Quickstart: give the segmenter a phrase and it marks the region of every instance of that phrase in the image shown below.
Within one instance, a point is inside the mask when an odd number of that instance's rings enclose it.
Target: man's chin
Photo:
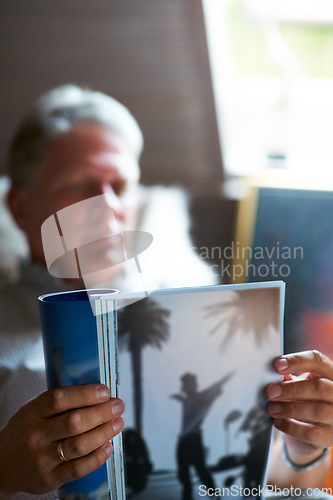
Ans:
[[[99,271],[87,274],[83,274],[83,279],[85,284],[85,288],[94,288],[99,287],[112,288],[114,281],[119,279],[123,275],[124,269],[123,264],[119,264],[110,266],[109,262],[109,267],[105,267],[105,268]]]
[[[76,285],[82,281],[83,288],[92,287],[99,284],[108,283],[119,277],[123,273],[124,261],[123,255],[117,255],[115,251],[105,250],[99,249],[100,251],[81,254],[75,254],[75,251],[68,252],[64,255],[60,256],[50,267],[49,271],[52,276],[63,279]]]

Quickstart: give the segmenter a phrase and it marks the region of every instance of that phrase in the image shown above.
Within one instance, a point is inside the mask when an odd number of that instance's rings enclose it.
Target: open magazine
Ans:
[[[196,500],[208,495],[242,497],[260,496],[255,488],[264,488],[271,437],[271,422],[265,411],[266,402],[263,390],[266,384],[278,378],[272,369],[272,359],[281,354],[284,299],[284,285],[281,281],[238,285],[228,285],[162,290],[147,293],[145,297],[105,291],[81,291],[47,295],[40,299],[45,354],[49,386],[100,381],[109,385],[113,396],[119,395],[125,402],[125,430],[114,441],[114,453],[107,464],[85,478],[63,486],[60,490],[60,499],[78,498],[122,500],[126,497],[141,500]]]

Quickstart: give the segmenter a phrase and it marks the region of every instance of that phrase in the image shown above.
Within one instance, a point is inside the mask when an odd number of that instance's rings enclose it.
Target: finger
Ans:
[[[304,380],[294,380],[277,383],[273,383],[268,385],[265,390],[266,396],[273,401],[300,401],[305,400],[322,401],[330,403],[333,403],[333,382],[325,378],[314,378],[316,379]]]
[[[55,479],[54,483],[60,485],[83,477],[92,472],[104,464],[111,455],[113,451],[113,447],[111,443],[107,443],[88,455],[84,457],[62,464],[54,469]]]
[[[300,422],[290,419],[274,419],[273,423],[276,428],[286,434],[305,442],[315,446],[324,448],[330,445],[332,441],[332,436],[330,431],[326,427],[322,427],[315,424]]]
[[[124,424],[123,418],[119,417],[110,422],[102,425],[90,431],[73,438],[66,439],[62,441],[62,447],[63,453],[67,461],[68,461],[82,457],[91,453],[104,445],[117,435],[123,428]]]
[[[276,359],[274,363],[274,366],[277,372],[281,374],[285,374],[310,372],[315,374],[320,377],[326,377],[333,380],[333,363],[327,356],[316,350],[306,351],[285,355]]]
[[[333,408],[332,404],[321,402],[306,402],[302,401],[302,402],[289,403],[279,402],[270,403],[267,407],[267,411],[270,416],[274,418],[282,418],[293,419],[308,423],[314,423],[328,426],[332,425],[333,419]]]
[[[120,416],[124,412],[125,406],[122,400],[117,398],[113,398],[104,403],[99,404],[94,406],[77,409],[60,415],[49,421],[47,426],[46,433],[48,438],[55,441],[83,434],[101,425],[109,422]]]
[[[45,392],[34,400],[34,406],[37,413],[41,418],[50,417],[62,413],[74,408],[80,408],[95,405],[99,403],[107,401],[110,397],[110,390],[105,385],[99,384],[89,384],[85,385],[71,386],[59,388]]]

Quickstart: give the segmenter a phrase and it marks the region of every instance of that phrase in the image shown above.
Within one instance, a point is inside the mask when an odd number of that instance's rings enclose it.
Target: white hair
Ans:
[[[107,126],[123,138],[138,160],[143,150],[143,136],[137,121],[125,106],[113,98],[103,93],[72,84],[68,84],[52,89],[37,100],[17,131],[10,148],[8,158],[8,168],[10,177],[14,183],[25,184],[29,181],[33,169],[35,169],[49,142],[57,135],[70,130],[79,123],[86,122],[102,124]]]

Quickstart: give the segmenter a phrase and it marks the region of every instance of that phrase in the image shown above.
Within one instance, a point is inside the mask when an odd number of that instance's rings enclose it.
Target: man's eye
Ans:
[[[114,192],[117,196],[121,196],[126,190],[126,184],[124,183],[116,183],[111,186]]]

